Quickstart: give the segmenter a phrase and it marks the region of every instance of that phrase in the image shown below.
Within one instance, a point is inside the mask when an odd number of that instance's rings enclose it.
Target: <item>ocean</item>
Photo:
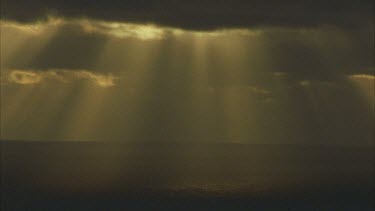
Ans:
[[[133,143],[115,142],[75,142],[1,141],[2,207],[6,210],[341,210],[374,210],[374,147],[334,146],[268,145],[251,144],[186,142],[182,143],[167,141]]]

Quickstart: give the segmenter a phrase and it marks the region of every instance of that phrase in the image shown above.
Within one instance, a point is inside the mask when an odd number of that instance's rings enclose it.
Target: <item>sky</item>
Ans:
[[[225,203],[232,203],[235,211],[248,204],[244,210],[256,209],[256,204],[264,203],[271,207],[291,209],[295,205],[304,205],[299,210],[359,210],[372,210],[374,204],[375,66],[374,0],[364,0],[122,0],[0,0],[0,181],[3,206],[10,210],[77,210],[87,203],[88,209],[121,210],[121,206],[157,206],[166,203],[169,209],[174,206],[191,208],[206,203],[215,210],[225,210]],[[146,198],[151,193],[157,197]]]
[[[239,0],[225,1],[202,0],[198,1],[157,0],[99,0],[95,1],[81,0],[1,0],[1,140],[54,141],[185,142],[191,143],[213,142],[259,144],[283,144],[353,146],[373,146],[374,130],[374,17],[372,0],[284,1]]]

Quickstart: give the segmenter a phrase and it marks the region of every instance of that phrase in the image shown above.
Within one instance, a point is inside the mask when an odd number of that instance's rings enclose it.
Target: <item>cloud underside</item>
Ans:
[[[150,0],[146,1],[132,0],[128,1],[114,0],[109,1],[103,0],[92,2],[84,0],[65,1],[61,0],[39,0],[31,1],[21,0],[17,1],[11,0],[3,0],[1,18],[6,19],[27,22],[43,19],[49,15],[55,15],[70,18],[79,18],[83,17],[100,20],[142,23],[152,23],[186,29],[203,30],[208,30],[218,28],[269,26],[304,27],[308,27],[322,25],[335,25],[345,27],[349,27],[366,24],[371,24],[373,12],[373,0],[344,1],[334,0],[301,1],[295,0],[279,1],[275,0],[269,1],[255,0],[251,1],[245,0],[221,1],[209,0],[192,1],[182,0],[178,1],[164,0]]]
[[[329,27],[322,27],[314,29],[303,29],[269,28],[253,30],[245,29],[222,30],[207,32],[194,32],[165,27],[158,27],[154,25],[142,25],[129,23],[109,22],[84,19],[67,20],[63,19],[51,19],[47,22],[23,24],[5,21],[1,22],[2,35],[1,39],[2,59],[2,69],[39,70],[64,69],[73,70],[88,70],[101,74],[125,72],[136,72],[140,66],[152,68],[155,73],[165,70],[176,71],[189,76],[196,67],[203,68],[208,75],[210,83],[218,85],[227,85],[248,84],[267,73],[277,72],[281,74],[286,73],[297,80],[330,80],[343,75],[374,74],[374,40],[372,31],[356,32]]]

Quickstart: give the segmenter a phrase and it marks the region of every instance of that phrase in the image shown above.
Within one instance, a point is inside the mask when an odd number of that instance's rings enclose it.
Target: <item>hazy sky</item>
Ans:
[[[345,1],[332,0],[327,1],[248,1],[242,0],[224,1],[202,0],[179,1],[165,0],[158,1],[58,0],[1,0],[1,115],[2,139],[15,140],[130,141],[158,141],[219,142],[282,144],[373,145],[374,131],[374,39],[373,10],[374,4],[372,0]]]

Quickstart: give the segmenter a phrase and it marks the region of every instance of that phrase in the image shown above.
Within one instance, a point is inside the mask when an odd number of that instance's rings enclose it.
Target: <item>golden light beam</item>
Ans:
[[[66,118],[65,123],[62,124],[59,132],[62,140],[75,140],[86,141],[95,140],[100,129],[94,128],[95,123],[101,120],[101,116],[103,112],[108,112],[104,110],[104,105],[108,103],[108,99],[107,98],[111,88],[105,88],[98,86],[86,81],[82,81],[78,83],[82,83],[78,91],[77,98],[76,102],[74,102],[72,107],[66,112]]]
[[[7,64],[12,60],[16,60],[22,53],[23,61],[26,65],[31,63],[36,56],[40,54],[56,34],[59,28],[57,23],[53,22],[48,22],[45,24],[34,24],[24,25],[10,22],[0,21],[1,35],[1,57],[2,71],[8,69]]]
[[[375,76],[373,75],[361,74],[357,75],[359,74],[355,75],[352,75],[348,76],[348,77],[350,81],[358,90],[361,95],[367,102],[370,108],[372,108],[371,111],[374,112],[375,104]]]
[[[41,115],[48,113],[49,103],[46,97],[50,94],[50,87],[45,84],[39,84],[37,85],[23,86],[12,91],[8,90],[4,90],[5,95],[3,94],[2,104],[4,108],[2,117],[4,130],[3,129],[3,134],[5,139],[17,140],[29,140],[37,139],[46,140],[39,134],[43,134],[35,128],[42,128],[46,126],[38,122]],[[17,97],[8,100],[7,95],[12,94],[17,94],[17,92],[20,92]]]

